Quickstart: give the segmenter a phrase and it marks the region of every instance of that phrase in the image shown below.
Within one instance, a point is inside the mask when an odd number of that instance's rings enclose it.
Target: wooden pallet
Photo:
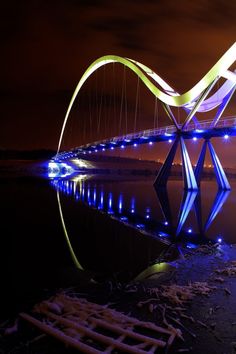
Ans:
[[[41,303],[35,307],[34,315],[30,315],[25,313],[21,313],[21,317],[47,334],[84,353],[107,353],[116,353],[121,352],[139,354],[154,353],[171,345],[176,337],[181,337],[181,331],[172,327],[167,329],[149,322],[145,322],[123,314],[108,307],[90,302],[85,299],[70,296],[63,294],[57,296]]]

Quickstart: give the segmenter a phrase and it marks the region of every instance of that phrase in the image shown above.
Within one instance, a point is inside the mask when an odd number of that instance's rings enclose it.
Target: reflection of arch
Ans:
[[[75,254],[68,235],[66,227],[62,210],[61,206],[59,190],[57,187],[57,198],[59,210],[61,220],[63,228],[64,233],[66,240],[68,246],[74,263],[77,268],[81,270],[83,270],[83,268],[79,262]]]
[[[59,152],[67,121],[75,99],[81,88],[88,78],[99,68],[110,63],[117,62],[123,64],[136,74],[150,91],[156,97],[165,105],[167,114],[177,128],[177,124],[175,118],[170,110],[169,106],[180,107],[184,107],[190,111],[183,125],[183,128],[192,120],[196,112],[200,111],[200,107],[205,101],[205,108],[201,108],[204,110],[212,109],[221,104],[225,96],[232,90],[236,82],[235,75],[227,70],[234,62],[236,57],[236,42],[221,58],[199,82],[190,90],[181,95],[177,93],[156,74],[150,69],[144,65],[136,61],[118,56],[114,55],[106,55],[96,60],[90,65],[81,78],[74,92],[68,107],[60,135],[57,152]],[[205,100],[214,85],[221,76],[226,77],[229,81],[233,81],[234,84],[225,84],[223,88],[218,92],[220,97],[219,101],[215,104],[215,94],[207,100]],[[148,77],[149,75],[154,81],[155,85]],[[155,84],[159,85],[162,89],[158,88]]]

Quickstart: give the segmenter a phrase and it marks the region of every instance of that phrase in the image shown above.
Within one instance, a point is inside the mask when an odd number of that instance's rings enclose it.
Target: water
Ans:
[[[153,187],[151,178],[142,178],[136,179],[116,177],[92,176],[81,175],[70,179],[48,179],[44,177],[5,177],[0,179],[1,207],[1,245],[0,249],[1,275],[0,318],[6,316],[7,313],[21,309],[22,304],[33,302],[47,289],[68,285],[76,267],[93,274],[99,279],[108,279],[115,276],[120,280],[131,280],[165,254],[169,249],[169,245],[174,242],[178,247],[173,257],[177,257],[180,250],[195,247],[199,243],[216,242],[235,243],[236,237],[235,215],[236,189],[236,181],[230,181],[232,188],[230,192],[218,193],[215,181],[203,181],[200,195],[196,193],[183,193],[182,181],[169,181],[167,192],[158,192]]]

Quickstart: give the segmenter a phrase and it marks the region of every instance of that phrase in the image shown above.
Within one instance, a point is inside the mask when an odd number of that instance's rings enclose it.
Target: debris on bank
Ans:
[[[48,354],[56,347],[57,354],[70,353],[69,347],[77,349],[79,353],[154,353],[190,353],[194,354],[205,351],[209,353],[226,354],[234,353],[236,306],[236,248],[204,245],[169,267],[156,267],[160,273],[164,273],[163,269],[167,269],[169,276],[164,277],[153,274],[144,279],[120,286],[111,286],[107,292],[107,284],[98,289],[97,284],[93,284],[92,291],[87,292],[79,287],[59,291],[54,295],[36,305],[33,309],[20,314],[19,318],[12,325],[5,329],[2,339],[9,342],[8,337],[17,340],[19,334],[26,325],[25,336],[29,336],[29,332],[33,331],[29,342],[36,346],[38,350],[29,353]],[[9,346],[3,353],[25,354],[26,346],[21,351]],[[45,344],[42,350],[38,349],[43,341]],[[49,345],[50,338],[54,338],[53,344]],[[25,338],[20,343],[26,343]]]

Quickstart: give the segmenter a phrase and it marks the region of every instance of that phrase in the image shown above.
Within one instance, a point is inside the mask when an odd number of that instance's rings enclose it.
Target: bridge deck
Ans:
[[[230,136],[236,136],[236,117],[232,116],[220,120],[215,127],[212,124],[212,120],[198,122],[197,124],[193,123],[189,124],[184,130],[178,131],[174,125],[167,126],[156,129],[150,129],[141,131],[134,133],[114,137],[82,145],[71,150],[59,153],[55,156],[54,160],[66,159],[77,156],[77,154],[82,154],[104,151],[108,149],[114,150],[116,148],[124,148],[125,146],[145,144],[149,143],[150,145],[155,142],[167,141],[171,142],[179,133],[185,139],[197,138],[208,139],[225,135]]]

